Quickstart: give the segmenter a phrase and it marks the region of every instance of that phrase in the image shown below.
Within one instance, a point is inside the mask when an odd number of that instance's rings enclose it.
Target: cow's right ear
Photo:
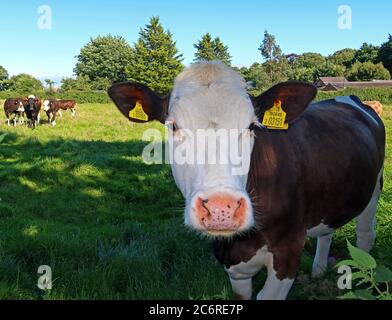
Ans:
[[[108,91],[110,97],[118,108],[121,113],[132,122],[141,123],[149,122],[155,120],[165,123],[167,115],[170,96],[161,97],[152,91],[151,89],[144,85],[140,84],[127,82],[128,83],[121,83],[113,85]]]

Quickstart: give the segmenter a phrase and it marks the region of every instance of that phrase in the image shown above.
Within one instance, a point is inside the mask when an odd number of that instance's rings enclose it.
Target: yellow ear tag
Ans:
[[[269,129],[275,129],[286,130],[288,129],[288,125],[289,124],[285,123],[286,117],[286,112],[284,112],[282,108],[282,104],[280,100],[276,100],[274,103],[273,107],[266,111],[264,114],[262,125],[268,128]]]
[[[148,116],[143,109],[143,108],[140,102],[138,101],[135,106],[131,111],[130,109],[129,116],[131,118],[137,120],[148,122],[149,118]]]

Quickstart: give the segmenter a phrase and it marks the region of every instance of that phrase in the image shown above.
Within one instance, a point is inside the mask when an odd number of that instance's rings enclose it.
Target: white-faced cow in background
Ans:
[[[70,110],[73,118],[74,116],[75,118],[77,105],[76,101],[72,100],[45,100],[43,103],[43,108],[47,115],[49,123],[50,123],[54,126],[56,126],[56,115],[59,114],[61,118],[62,116],[61,110]]]
[[[173,90],[168,97],[160,97],[144,85],[132,83],[115,84],[108,93],[124,116],[135,122],[157,121],[173,123],[175,141],[186,141],[188,132],[195,132],[200,129],[239,129],[238,143],[247,140],[254,149],[242,155],[243,158],[250,158],[250,169],[244,176],[232,175],[232,163],[220,164],[173,164],[172,169],[175,180],[186,200],[185,223],[195,229],[215,237],[214,246],[215,257],[224,265],[229,275],[234,292],[244,300],[252,297],[252,277],[265,265],[268,271],[268,276],[264,287],[258,295],[257,299],[285,299],[293,283],[307,236],[317,237],[317,250],[313,266],[313,276],[320,276],[326,269],[330,244],[334,230],[342,226],[357,216],[357,246],[369,252],[375,241],[375,214],[382,186],[385,139],[384,125],[375,112],[354,96],[339,98],[310,104],[317,94],[315,86],[297,82],[285,82],[277,85],[255,98],[249,96],[243,78],[233,70],[218,62],[206,62],[193,65],[181,73],[175,81]],[[286,114],[287,130],[271,130],[260,125],[264,115],[279,99]],[[129,113],[137,104],[148,117],[142,120],[132,119]]]

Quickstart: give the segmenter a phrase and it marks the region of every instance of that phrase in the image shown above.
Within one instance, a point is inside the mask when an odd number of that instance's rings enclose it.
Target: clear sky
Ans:
[[[206,31],[221,37],[222,41],[229,46],[234,66],[247,66],[262,59],[258,50],[265,29],[274,34],[284,53],[301,53],[311,51],[319,52],[326,55],[347,47],[358,48],[364,41],[379,45],[387,40],[388,33],[392,33],[392,0],[331,0],[311,1],[297,0],[293,1],[283,0],[228,0],[224,1],[210,0],[138,0],[7,0],[0,0],[0,63],[12,74],[24,72],[39,77],[47,76],[51,77],[72,76],[76,57],[81,47],[89,41],[90,37],[108,34],[123,36],[132,44],[137,40],[139,29],[146,24],[151,16],[159,16],[165,28],[171,31],[179,49],[184,55],[186,64],[190,63],[195,55],[193,45]],[[352,10],[352,30],[339,30],[337,23],[339,17],[338,10],[339,5],[349,5]],[[40,30],[36,24],[39,18],[38,9],[42,5],[49,5],[52,10],[52,30]]]

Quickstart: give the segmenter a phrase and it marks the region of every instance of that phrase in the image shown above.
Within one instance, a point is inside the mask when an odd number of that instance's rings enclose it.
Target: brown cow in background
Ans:
[[[11,120],[9,116],[14,115],[13,119],[12,120],[15,127],[17,122],[17,117],[19,121],[19,124],[23,124],[24,121],[23,114],[25,110],[23,104],[23,99],[21,98],[9,98],[5,101],[4,105],[4,109],[7,120],[8,127],[9,125],[10,127],[10,122]]]
[[[363,101],[364,104],[370,107],[380,116],[382,115],[383,105],[378,101]]]
[[[62,117],[61,113],[61,110],[71,110],[72,116],[73,118],[74,116],[75,118],[77,105],[76,101],[72,100],[45,100],[43,104],[44,106],[44,110],[47,114],[49,123],[51,123],[54,127],[56,124],[56,116],[58,112]]]

